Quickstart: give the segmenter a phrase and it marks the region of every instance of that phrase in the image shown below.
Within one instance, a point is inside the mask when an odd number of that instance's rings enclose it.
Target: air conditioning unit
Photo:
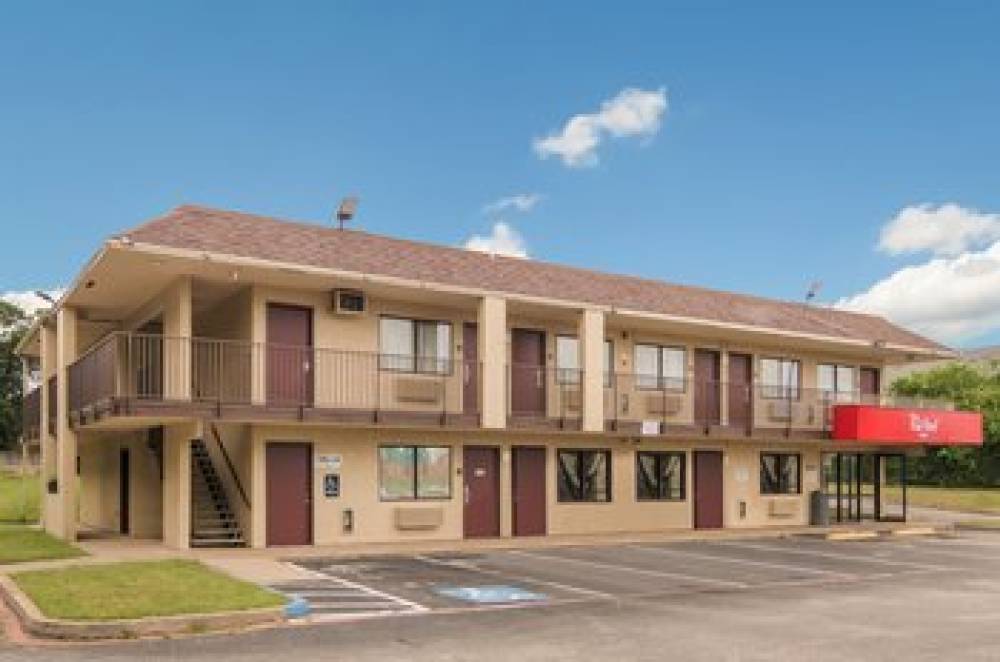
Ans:
[[[366,311],[367,305],[365,294],[359,290],[353,290],[339,289],[333,291],[333,313],[340,315],[361,315]]]

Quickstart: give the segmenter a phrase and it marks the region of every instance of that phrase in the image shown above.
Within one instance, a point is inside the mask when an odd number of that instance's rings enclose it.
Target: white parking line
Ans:
[[[770,552],[780,552],[849,561],[880,564],[904,567],[918,568],[924,570],[949,571],[953,568],[914,562],[885,559],[880,557],[851,555],[819,550],[767,545],[759,543],[750,543],[743,541],[719,541],[712,544],[736,548],[751,549]]]
[[[437,559],[416,554],[413,558],[429,563],[446,567],[456,568],[480,573],[486,575],[503,578],[509,581],[528,583],[602,599],[617,600],[618,596],[600,591],[584,588],[522,574],[512,575],[499,570],[483,568],[474,564],[465,561]]]
[[[520,550],[505,550],[503,553],[557,563],[566,563],[582,565],[613,571],[649,576],[667,578],[683,581],[689,581],[736,589],[746,589],[751,585],[741,582],[701,577],[699,576],[638,568],[564,556],[553,556],[527,552]]]
[[[784,571],[831,576],[846,579],[858,579],[857,575],[830,570],[799,566],[795,565],[741,558],[724,557],[711,554],[698,553],[689,551],[683,551],[671,548],[655,547],[648,547],[636,545],[631,545],[627,548],[653,553],[667,555],[673,555],[740,565],[746,565]]]
[[[382,598],[387,601],[406,607],[411,611],[417,612],[428,611],[428,608],[415,602],[399,597],[341,577],[327,574],[299,566],[294,566],[295,568],[303,571],[319,579],[323,579],[336,582],[343,586],[358,590],[369,595]]]

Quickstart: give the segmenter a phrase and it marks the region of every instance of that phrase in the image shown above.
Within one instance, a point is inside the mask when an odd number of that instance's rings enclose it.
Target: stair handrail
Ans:
[[[236,486],[242,500],[247,509],[251,511],[251,505],[230,457],[222,441],[216,426],[213,422],[210,426],[213,436]]]

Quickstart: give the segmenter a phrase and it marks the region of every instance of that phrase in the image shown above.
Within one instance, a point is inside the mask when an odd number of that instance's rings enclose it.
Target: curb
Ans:
[[[71,640],[132,639],[143,637],[156,637],[198,634],[215,631],[236,630],[254,626],[276,624],[285,621],[284,607],[279,607],[208,614],[183,615],[104,621],[79,621],[56,619],[46,617],[10,577],[0,575],[0,595],[19,620],[24,631],[33,636],[46,639]]]

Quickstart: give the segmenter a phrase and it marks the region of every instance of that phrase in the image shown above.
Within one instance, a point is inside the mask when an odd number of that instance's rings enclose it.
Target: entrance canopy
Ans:
[[[976,412],[894,407],[858,404],[834,405],[832,436],[833,440],[886,443],[912,445],[953,446],[958,445],[981,446],[983,442],[983,431],[982,414]]]

